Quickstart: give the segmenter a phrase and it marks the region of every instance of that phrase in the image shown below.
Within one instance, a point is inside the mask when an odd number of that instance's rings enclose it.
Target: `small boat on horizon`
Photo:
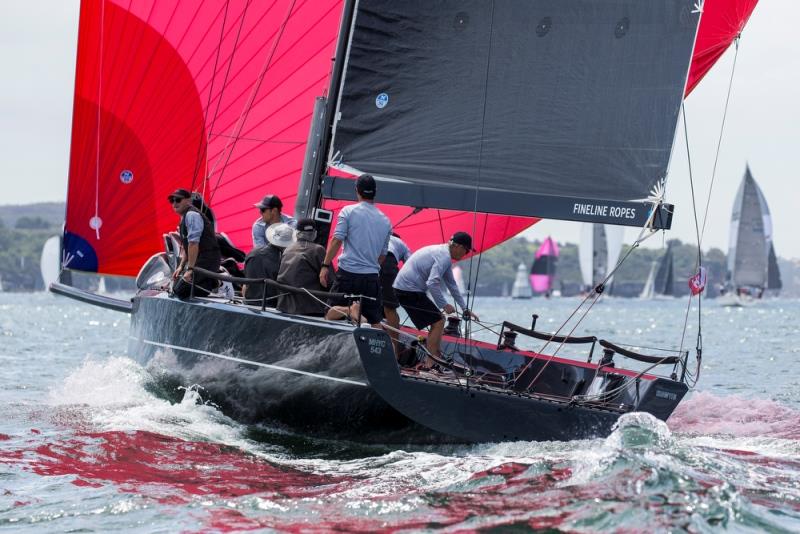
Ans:
[[[673,252],[673,246],[671,242],[664,253],[659,260],[654,260],[652,264],[644,287],[640,295],[641,299],[649,299],[670,298],[676,296],[675,289]]]

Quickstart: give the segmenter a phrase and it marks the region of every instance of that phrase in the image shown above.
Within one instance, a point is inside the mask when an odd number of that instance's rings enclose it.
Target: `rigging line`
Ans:
[[[214,113],[208,129],[209,135],[206,140],[207,144],[210,140],[210,134],[213,130],[217,120],[225,91],[228,86],[229,77],[237,50],[248,9],[250,5],[250,0],[247,0],[243,9],[236,35],[231,52],[219,96],[218,96]],[[206,170],[203,182],[202,193],[205,199],[206,186],[210,176],[208,168],[208,156],[206,156]],[[210,172],[213,173],[219,158],[215,163]],[[227,148],[227,144],[222,152],[223,153]],[[211,200],[209,199],[209,206]]]
[[[282,22],[271,51],[264,64],[258,78],[255,86],[248,100],[237,124],[238,128],[234,128],[235,136],[231,143],[229,143],[230,149],[220,172],[215,186],[211,193],[211,200],[212,200],[220,184],[222,178],[229,162],[245,123],[256,97],[276,50],[283,36],[286,27],[296,4],[296,0],[292,0],[290,5]],[[213,174],[219,159],[210,172]]]
[[[482,156],[484,145],[484,136],[487,107],[487,98],[489,74],[490,72],[493,28],[494,24],[494,2],[491,5],[489,28],[489,43],[484,79],[484,96],[482,104],[482,111],[480,141],[477,166],[477,173],[475,185],[475,196],[473,208],[472,236],[476,238],[477,218],[477,208],[480,189],[482,162]],[[467,289],[469,290],[473,279],[472,272],[474,257],[474,253],[470,258]],[[474,303],[474,290],[471,303],[468,299],[467,304],[471,308]],[[477,266],[475,275],[476,285],[480,265]],[[469,293],[466,298],[469,299]],[[483,246],[483,241],[480,246]]]
[[[204,141],[211,137],[205,135],[205,128],[207,124],[208,114],[211,104],[219,59],[221,50],[221,46],[224,39],[224,33],[228,12],[230,0],[226,0],[221,28],[212,71],[212,75],[207,102],[201,127],[197,149],[195,166],[190,190],[194,190],[197,177],[201,164],[200,158]]]
[[[739,44],[741,33],[735,39],[735,53],[728,86],[723,118],[721,123],[720,132],[717,145],[711,180],[708,193],[700,236],[700,243],[702,243],[706,226],[711,197],[713,189],[721,146],[729,105],[739,49]]]
[[[399,227],[401,224],[414,215],[417,214],[423,210],[425,208],[419,207],[414,207],[411,212],[402,218],[397,223],[393,225],[393,229]],[[441,225],[441,221],[440,219],[440,223]]]
[[[93,217],[90,222],[90,227],[94,227],[96,235],[96,239],[100,241],[100,226],[101,226],[99,214],[99,196],[101,145],[101,107],[103,63],[104,23],[105,0],[101,0],[100,21],[98,77],[97,120],[97,137],[96,144],[97,148],[96,161],[95,200],[95,212]]]
[[[685,103],[681,103],[684,127],[684,132],[688,166],[693,213],[696,231],[697,249],[697,255],[695,269],[698,273],[702,266],[701,235],[698,220],[691,157],[690,145],[688,135],[688,122],[685,107]],[[687,305],[683,329],[681,336],[681,342],[680,349],[683,350],[688,322],[688,317],[691,310],[692,295],[690,294]],[[701,307],[700,303],[702,299],[701,293],[698,293],[698,331],[697,348],[701,351],[702,345],[701,323],[702,323]]]
[[[577,327],[589,313],[602,294],[596,290],[597,287],[604,286],[614,275],[619,268],[627,259],[634,249],[638,248],[639,244],[653,235],[654,231],[651,227],[651,233],[645,236],[645,232],[652,226],[652,222],[655,216],[658,203],[654,201],[652,210],[639,235],[636,240],[629,248],[623,257],[619,259],[617,264],[595,288],[593,292],[586,295],[580,303],[544,344],[538,352],[541,354],[559,333],[583,307],[586,302],[593,297],[593,301],[579,318],[574,326],[566,337],[570,337]],[[533,380],[527,388],[530,389],[546,367],[553,359],[564,344],[563,340]],[[532,365],[533,361],[531,361],[518,373],[517,378]],[[516,377],[513,382],[516,383]]]
[[[700,232],[697,211],[692,165],[690,147],[688,136],[688,124],[684,102],[681,107],[682,111],[684,127],[684,132],[687,155],[687,159],[689,175],[690,187],[692,202],[694,220],[695,224],[697,245],[697,259],[696,267],[702,266],[702,255],[700,247]]]

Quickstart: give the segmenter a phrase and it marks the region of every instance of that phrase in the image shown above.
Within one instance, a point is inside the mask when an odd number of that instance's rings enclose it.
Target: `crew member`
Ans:
[[[326,319],[342,319],[348,315],[356,321],[362,315],[372,326],[379,327],[382,317],[382,308],[379,277],[380,265],[387,254],[391,225],[389,219],[373,204],[376,191],[376,182],[371,175],[363,174],[356,180],[356,192],[359,203],[346,206],[340,210],[333,236],[328,246],[320,274],[320,283],[327,287],[331,262],[343,244],[344,250],[339,259],[339,267],[331,292],[364,296],[360,309],[357,300],[349,301],[345,299],[332,299],[328,302],[334,308],[327,310]]]
[[[388,248],[388,252],[384,261],[381,265],[380,276],[384,316],[388,325],[394,329],[399,329],[400,323],[399,316],[397,310],[399,304],[393,286],[395,280],[399,271],[399,264],[407,261],[411,254],[410,250],[406,244],[397,234],[393,232],[390,237]],[[395,342],[397,338],[397,332],[393,330],[389,330],[390,335]]]
[[[464,232],[456,232],[447,244],[431,245],[420,249],[411,255],[401,268],[393,285],[399,303],[404,309],[417,329],[421,330],[430,326],[427,347],[430,354],[436,357],[440,356],[441,339],[444,328],[444,319],[442,314],[452,314],[456,309],[446,301],[441,287],[443,282],[456,302],[463,310],[463,314],[478,320],[477,316],[469,310],[455,280],[452,270],[452,263],[461,259],[472,250],[472,237]],[[431,367],[434,363],[428,359],[426,366]],[[425,294],[429,292],[434,301]]]
[[[265,236],[268,243],[262,247],[255,248],[245,257],[245,278],[251,278],[276,280],[279,271],[283,250],[294,242],[294,231],[287,223],[271,224],[267,229]],[[246,304],[260,304],[265,295],[269,303],[274,307],[278,291],[274,286],[261,284],[247,284],[242,287]]]
[[[253,205],[260,210],[261,216],[253,223],[252,230],[252,234],[253,248],[264,247],[267,243],[265,232],[271,224],[282,223],[289,224],[293,229],[296,225],[295,219],[282,213],[282,209],[283,205],[281,199],[275,195],[267,195],[261,199],[263,200]]]
[[[295,232],[296,241],[285,249],[281,258],[280,269],[277,278],[279,283],[309,290],[326,291],[321,284],[319,276],[326,252],[324,246],[314,243],[317,237],[316,222],[312,219],[302,219],[297,222],[297,228]],[[317,297],[301,293],[283,293],[278,299],[277,307],[281,312],[323,317],[326,312],[325,302]],[[328,287],[333,283],[332,272],[328,269]]]
[[[187,189],[177,189],[167,197],[175,212],[181,216],[179,228],[179,233],[182,245],[180,264],[173,274],[173,293],[181,299],[189,297],[191,293],[191,283],[194,278],[195,291],[200,295],[207,295],[218,285],[216,280],[194,272],[196,266],[212,272],[218,272],[221,260],[220,253],[212,223],[198,210],[192,205],[191,194]]]

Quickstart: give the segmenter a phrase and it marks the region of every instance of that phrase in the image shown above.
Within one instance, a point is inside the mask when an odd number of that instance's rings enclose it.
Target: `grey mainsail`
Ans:
[[[736,290],[743,288],[765,289],[768,284],[769,254],[772,247],[772,227],[770,213],[765,199],[748,166],[735,198],[731,222],[730,244],[728,258],[728,273],[729,285]]]
[[[649,206],[642,201],[663,186],[699,18],[692,0],[516,0],[428,1],[358,0],[334,122],[328,164],[353,175],[367,171],[381,181],[379,201],[397,204],[641,226],[647,218]],[[351,193],[352,183],[337,189],[335,178],[326,183],[326,197],[343,198]]]

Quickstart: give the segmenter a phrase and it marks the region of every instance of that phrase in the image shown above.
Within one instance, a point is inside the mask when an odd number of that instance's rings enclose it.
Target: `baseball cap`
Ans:
[[[450,241],[454,243],[462,246],[469,252],[478,252],[472,248],[472,238],[468,233],[464,232],[455,232],[452,237]]]
[[[309,218],[304,218],[297,221],[296,230],[300,232],[312,231],[316,230],[316,224],[314,220]]]
[[[374,198],[376,191],[376,183],[374,177],[368,174],[363,174],[358,177],[356,184],[356,189],[361,196],[367,199],[371,199]]]
[[[185,189],[179,188],[172,192],[168,197],[168,201],[172,201],[174,199],[187,199],[191,197],[191,193]]]
[[[279,197],[275,195],[265,195],[259,203],[253,205],[261,210],[263,210],[270,208],[282,208],[283,204]]]

